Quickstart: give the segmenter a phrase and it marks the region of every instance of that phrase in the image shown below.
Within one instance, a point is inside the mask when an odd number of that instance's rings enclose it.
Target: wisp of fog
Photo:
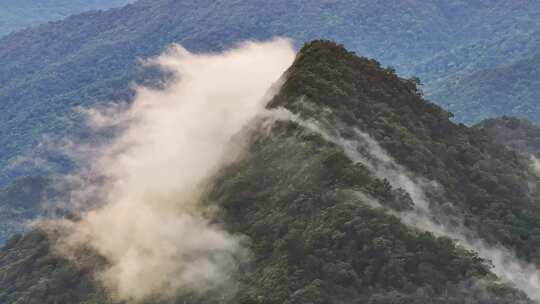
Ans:
[[[137,87],[134,101],[127,107],[118,107],[104,111],[89,110],[93,129],[115,126],[121,130],[108,144],[90,149],[91,167],[84,170],[84,174],[95,176],[99,183],[81,186],[97,187],[103,201],[96,208],[84,211],[76,221],[63,220],[55,223],[63,232],[56,242],[56,251],[68,258],[74,258],[73,252],[81,248],[89,248],[107,260],[107,267],[98,274],[98,278],[115,299],[131,302],[138,302],[153,297],[175,297],[179,291],[194,294],[202,294],[231,289],[231,279],[240,262],[247,254],[241,236],[231,234],[215,223],[209,215],[208,209],[201,201],[206,187],[217,171],[240,157],[243,149],[236,136],[263,111],[282,74],[294,60],[295,52],[289,40],[279,38],[266,42],[245,42],[230,50],[221,53],[193,54],[176,44],[162,55],[144,62],[174,75],[162,88]]]
[[[441,186],[434,182],[415,175],[399,164],[371,137],[367,134],[342,122],[332,113],[331,109],[318,109],[322,114],[315,119],[303,119],[283,108],[272,111],[276,119],[292,121],[341,148],[345,154],[355,163],[361,163],[377,177],[388,181],[395,188],[402,188],[409,194],[414,203],[414,210],[403,212],[387,211],[398,217],[405,224],[416,229],[430,232],[437,236],[449,237],[468,250],[475,251],[482,257],[490,261],[493,265],[492,271],[503,281],[512,285],[523,291],[533,300],[540,301],[540,270],[537,266],[519,260],[512,251],[500,245],[492,247],[463,226],[455,227],[444,224],[451,222],[441,214],[435,214],[431,208],[426,194],[428,190],[440,192]],[[358,198],[371,206],[382,206],[380,203],[362,193],[358,193]],[[306,100],[299,101],[304,108],[311,109],[316,107]],[[341,134],[345,129],[351,138],[344,138]],[[366,151],[367,155],[360,152]]]

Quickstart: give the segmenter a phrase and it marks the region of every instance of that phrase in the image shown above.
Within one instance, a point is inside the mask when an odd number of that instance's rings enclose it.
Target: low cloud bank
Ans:
[[[241,157],[243,140],[237,136],[261,113],[279,85],[278,80],[294,59],[295,52],[289,40],[275,39],[267,42],[246,42],[228,51],[217,54],[194,54],[177,45],[171,47],[164,55],[148,60],[145,64],[156,66],[175,76],[161,89],[137,87],[134,102],[129,106],[86,110],[92,129],[114,128],[117,135],[105,145],[81,147],[80,160],[89,164],[78,176],[70,178],[76,182],[71,204],[80,207],[98,199],[97,206],[84,211],[76,221],[52,221],[49,226],[56,234],[56,251],[69,259],[77,259],[77,252],[89,248],[106,259],[107,265],[97,277],[116,300],[135,302],[151,299],[175,298],[179,293],[197,295],[217,293],[222,298],[235,288],[234,273],[248,255],[241,236],[231,234],[212,220],[212,210],[201,201],[206,188],[218,170]]]

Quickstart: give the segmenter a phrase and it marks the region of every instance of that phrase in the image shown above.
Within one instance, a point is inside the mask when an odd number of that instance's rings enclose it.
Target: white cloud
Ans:
[[[231,50],[217,54],[192,54],[176,44],[159,57],[148,60],[147,64],[154,65],[173,73],[175,77],[163,89],[137,88],[135,100],[130,107],[119,107],[103,111],[87,110],[96,129],[113,126],[121,129],[120,135],[106,145],[86,149],[92,165],[83,171],[82,186],[102,193],[103,201],[99,208],[84,212],[79,221],[55,223],[63,232],[57,243],[58,252],[72,258],[78,249],[89,247],[107,259],[109,265],[98,277],[116,299],[136,302],[150,298],[175,297],[178,292],[197,294],[220,292],[234,287],[233,275],[239,263],[246,255],[242,237],[230,234],[211,220],[211,211],[200,202],[207,183],[218,170],[241,156],[242,145],[231,145],[231,140],[262,112],[271,95],[269,91],[294,59],[295,53],[290,41],[283,39],[276,39],[268,42],[246,42]],[[85,198],[75,196],[78,201]]]

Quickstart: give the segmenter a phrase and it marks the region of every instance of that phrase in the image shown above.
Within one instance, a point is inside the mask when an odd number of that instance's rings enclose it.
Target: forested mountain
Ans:
[[[133,99],[132,84],[160,85],[161,73],[142,67],[140,60],[159,54],[174,42],[194,51],[221,51],[244,39],[266,39],[276,36],[292,37],[298,46],[311,39],[325,37],[338,41],[357,53],[377,58],[383,63],[361,58],[333,43],[319,40],[304,47],[288,73],[284,86],[268,107],[285,107],[296,119],[277,123],[271,131],[254,134],[244,159],[223,171],[205,198],[220,209],[218,221],[231,231],[249,237],[253,257],[249,267],[242,269],[239,279],[243,288],[230,302],[251,303],[532,303],[527,295],[538,301],[534,278],[525,277],[540,264],[536,249],[540,247],[540,216],[537,173],[532,171],[530,159],[505,147],[535,153],[536,128],[520,120],[507,119],[487,121],[473,128],[451,122],[452,111],[456,120],[471,123],[486,117],[510,114],[540,121],[536,104],[540,17],[540,2],[530,1],[225,1],[142,0],[118,9],[88,12],[4,36],[0,41],[0,186],[0,216],[4,233],[0,239],[21,231],[26,220],[41,214],[41,201],[57,192],[44,177],[25,177],[70,171],[71,164],[51,150],[63,136],[93,140],[81,123],[80,106],[86,107]],[[0,253],[0,303],[112,303],[92,275],[109,261],[89,251],[81,265],[75,265],[52,254],[53,237],[39,230],[12,239]],[[177,303],[217,301],[179,294]],[[394,70],[405,77],[419,75],[425,86],[417,87],[417,80],[399,78]],[[422,90],[443,109],[422,98]],[[418,213],[419,202],[428,214]],[[419,217],[417,225],[407,216]],[[79,5],[71,0],[70,9]]]
[[[30,26],[34,26],[51,21],[59,20],[67,17],[73,14],[77,14],[89,10],[104,9],[122,6],[132,1],[126,0],[87,0],[85,1],[79,0],[0,0],[0,37],[10,33]]]
[[[472,86],[465,91],[475,93],[464,97],[454,90],[453,82],[466,76],[454,77],[455,67],[472,67],[470,75],[491,66],[527,58],[538,48],[534,38],[540,27],[540,4],[536,1],[365,1],[224,1],[143,0],[120,9],[86,13],[65,20],[12,34],[0,40],[0,147],[0,166],[3,170],[0,182],[5,182],[16,176],[36,173],[36,168],[7,166],[28,153],[44,135],[61,136],[68,132],[80,132],[78,114],[73,108],[82,105],[87,106],[130,98],[129,85],[136,80],[148,79],[148,75],[138,74],[139,59],[158,54],[172,42],[180,43],[191,50],[219,50],[245,39],[264,39],[278,35],[294,38],[298,44],[313,38],[326,37],[343,43],[356,52],[379,59],[384,65],[393,65],[405,75],[418,73],[426,84],[425,92],[433,92],[434,101],[444,105],[451,104],[457,120],[474,121],[478,118],[465,114],[471,113],[483,117],[508,110],[504,105],[510,102],[489,90],[499,84],[491,84],[491,78],[471,76],[462,84]],[[529,97],[534,95],[534,82],[528,81],[529,74],[523,74],[518,69],[512,84],[520,84],[520,95],[504,92],[519,97],[510,101],[515,114],[527,114],[535,121],[534,105],[529,104]],[[478,56],[458,55],[455,60],[437,59],[469,49],[473,44],[490,47],[472,47],[475,52],[485,49],[492,50],[485,63],[477,64]],[[524,43],[498,43],[507,38]],[[501,105],[492,110],[491,104]]]
[[[533,303],[520,289],[536,294],[519,280],[507,285],[509,279],[524,274],[515,272],[505,277],[505,268],[479,248],[480,255],[466,247],[467,240],[482,240],[487,248],[501,244],[516,253],[518,260],[538,265],[537,249],[540,245],[540,212],[536,189],[526,185],[537,182],[527,159],[497,143],[484,131],[456,124],[449,120],[450,113],[423,99],[414,81],[402,79],[375,61],[359,57],[333,42],[315,41],[304,46],[289,70],[281,89],[268,105],[269,111],[289,112],[289,118],[279,120],[269,129],[254,131],[250,138],[247,152],[240,160],[221,171],[204,197],[208,206],[220,209],[215,220],[233,232],[247,236],[252,257],[250,267],[242,268],[239,277],[242,287],[232,299],[205,299],[199,295],[184,295],[180,289],[174,302],[289,303]],[[53,255],[49,246],[56,236],[38,231],[12,239],[0,253],[0,302],[9,303],[112,303],[92,278],[92,273],[108,262],[88,251],[79,268]],[[459,226],[460,242],[444,236],[438,237],[407,220],[410,215],[422,220],[419,208],[428,214],[423,217],[450,229]]]

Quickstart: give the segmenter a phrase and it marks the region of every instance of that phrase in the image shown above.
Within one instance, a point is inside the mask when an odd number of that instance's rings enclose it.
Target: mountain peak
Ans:
[[[270,103],[269,107],[284,107],[302,116],[306,116],[303,106],[305,101],[330,109],[339,116],[342,121],[357,125],[364,129],[378,129],[392,120],[408,129],[415,120],[427,125],[428,129],[434,132],[433,136],[449,135],[453,132],[440,132],[458,127],[450,121],[451,114],[423,98],[418,78],[405,79],[396,75],[395,70],[391,67],[385,68],[375,60],[359,56],[333,41],[323,40],[315,40],[304,45],[292,65],[286,73],[286,79],[281,91]]]
[[[304,44],[299,53],[299,55],[306,55],[315,53],[319,51],[325,51],[329,54],[333,53],[334,55],[338,54],[345,55],[354,55],[355,53],[349,51],[342,45],[332,40],[322,39],[316,39],[318,40],[313,40]]]

